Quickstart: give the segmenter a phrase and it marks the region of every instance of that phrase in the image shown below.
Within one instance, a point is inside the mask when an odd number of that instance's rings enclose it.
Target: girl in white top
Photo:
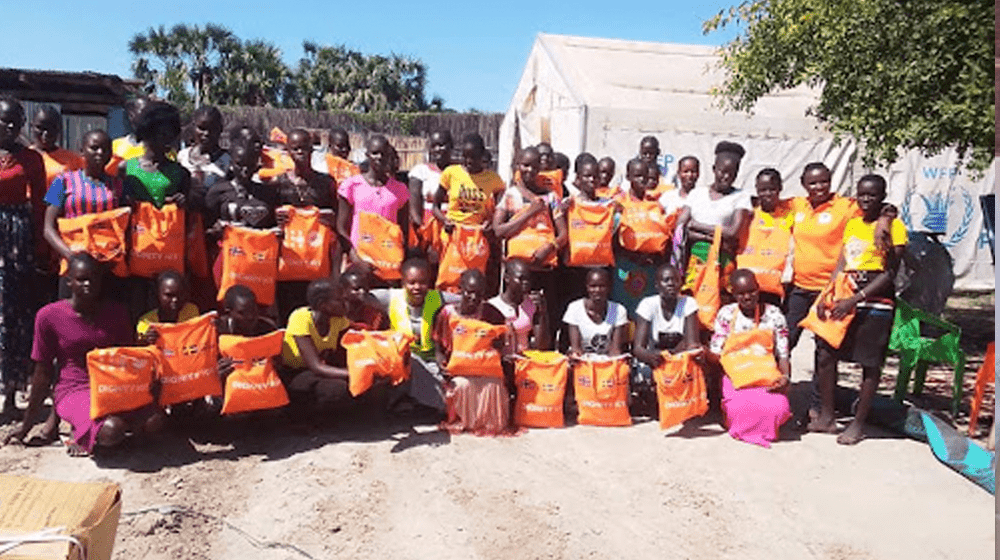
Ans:
[[[410,207],[410,218],[412,227],[420,227],[430,216],[430,205],[439,186],[442,171],[452,163],[453,139],[450,130],[440,130],[432,133],[429,143],[429,162],[419,164],[413,167],[409,173]]]
[[[621,356],[628,322],[627,311],[623,305],[609,300],[611,281],[609,270],[602,268],[593,268],[588,271],[585,278],[586,297],[569,303],[562,322],[566,323],[569,342],[569,356],[578,357],[586,353],[614,356]]]

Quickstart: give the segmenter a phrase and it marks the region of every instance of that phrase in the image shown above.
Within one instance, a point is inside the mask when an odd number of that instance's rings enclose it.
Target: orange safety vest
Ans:
[[[213,311],[190,320],[178,323],[154,323],[150,325],[158,331],[156,346],[162,354],[162,366],[159,375],[162,386],[160,397],[160,404],[165,406],[193,400],[207,396],[218,396],[222,394],[222,387],[218,372],[218,336],[215,322],[217,314]]]
[[[63,240],[73,252],[86,252],[100,262],[109,263],[112,267],[112,272],[118,277],[128,277],[128,267],[126,261],[126,239],[131,209],[125,206],[108,211],[81,215],[71,218],[61,218],[57,220],[57,227]],[[68,269],[68,263],[63,259],[60,266],[60,275],[65,275]]]
[[[330,253],[333,236],[329,227],[320,222],[320,210],[313,206],[298,208],[286,205],[278,209],[288,211],[289,219],[284,228],[284,233],[279,253],[277,281],[309,281],[330,275],[332,267]]]
[[[784,289],[781,279],[789,251],[789,242],[792,234],[778,225],[775,219],[773,227],[765,227],[766,220],[761,216],[763,210],[757,209],[750,225],[744,249],[736,258],[737,267],[751,270],[755,274],[760,290],[784,297]]]
[[[287,392],[275,369],[273,358],[281,354],[284,334],[283,329],[257,337],[246,337],[234,335],[220,335],[219,340],[219,351],[221,356],[231,358],[234,364],[234,371],[226,378],[224,402],[221,410],[221,414],[232,414],[249,411],[279,408],[289,403]]]
[[[508,259],[520,258],[532,263],[535,252],[546,245],[555,244],[555,230],[549,211],[536,213],[520,231],[506,241],[506,255]],[[552,250],[543,265],[554,268],[558,265],[558,250]],[[517,219],[517,214],[512,219]],[[528,210],[524,209],[522,213]]]
[[[340,340],[347,353],[347,358],[350,393],[355,397],[367,391],[372,385],[376,377],[387,377],[395,387],[409,379],[410,371],[408,360],[410,345],[414,339],[413,335],[394,331],[361,331],[352,329],[347,331]]]
[[[355,249],[360,258],[374,267],[375,273],[378,277],[386,281],[397,280],[401,278],[400,269],[405,253],[402,231],[399,225],[386,219],[378,214],[367,212],[360,212],[358,226],[359,230],[358,243]]]
[[[621,247],[626,250],[640,253],[653,254],[662,254],[666,249],[671,239],[677,218],[677,213],[666,216],[662,207],[655,201],[642,201],[632,200],[630,196],[624,196],[620,202],[622,208],[620,216],[618,237]]]
[[[702,368],[695,360],[695,352],[683,352],[675,354],[665,351],[661,353],[663,360],[662,364],[652,371],[656,383],[659,414],[659,423],[662,430],[682,423],[691,418],[704,415],[709,409],[706,384]]]
[[[720,363],[725,373],[730,379],[735,389],[747,387],[769,387],[781,378],[781,373],[777,366],[774,354],[774,335],[771,330],[759,328],[759,317],[755,317],[755,329],[739,333],[729,333],[723,346],[720,358]],[[732,320],[734,325],[740,311],[736,306]]]
[[[140,202],[131,217],[131,243],[129,251],[129,265],[132,276],[153,277],[166,269],[175,269],[183,274],[185,267],[185,247],[187,240],[185,230],[185,211],[174,204],[167,204],[158,209],[150,202]]]
[[[516,426],[537,428],[556,427],[564,427],[563,404],[568,372],[568,358],[557,352],[527,350],[515,360],[515,382],[517,391],[514,418]]]
[[[629,390],[629,378],[630,364],[627,356],[610,357],[600,356],[585,356],[576,362],[573,368],[574,389],[579,412],[578,423],[582,425],[613,426],[628,426],[632,424],[627,402]]]
[[[569,265],[578,267],[597,266],[613,266],[615,262],[612,246],[612,240],[614,221],[614,207],[607,205],[581,203],[573,198],[567,212],[567,218],[569,238]]]
[[[438,290],[458,288],[461,274],[470,269],[477,269],[484,273],[490,254],[490,247],[481,227],[456,225],[454,229],[448,237],[444,252],[441,256],[436,285]]]
[[[818,315],[818,307],[822,305],[829,310],[836,301],[852,297],[855,293],[855,287],[849,275],[842,271],[820,292],[806,316],[798,325],[809,330],[835,348],[839,348],[845,337],[856,312],[854,310],[842,319],[836,320],[828,315],[826,320],[821,320]]]
[[[451,352],[445,369],[449,375],[456,376],[503,377],[500,351],[494,345],[495,340],[508,334],[508,327],[504,325],[493,325],[480,320],[461,316],[456,312],[448,315],[448,327],[451,334]]]
[[[139,409],[154,402],[150,387],[159,365],[160,355],[155,347],[114,347],[90,350],[86,355],[90,389],[90,418],[95,420],[111,414]]]
[[[207,243],[205,235],[204,219],[200,212],[188,212],[187,217],[186,264],[193,276],[200,278],[211,278],[211,271],[207,251]]]
[[[259,304],[266,306],[275,302],[279,245],[276,235],[271,230],[260,230],[239,226],[227,225],[224,231],[221,249],[222,253],[222,276],[217,297],[220,302],[230,287],[241,284],[253,290]]]
[[[721,245],[721,226],[716,226],[714,233],[713,241],[708,253],[706,262],[696,274],[693,290],[694,298],[698,304],[698,317],[704,329],[713,330],[715,317],[721,305],[720,286],[720,266],[718,257]]]

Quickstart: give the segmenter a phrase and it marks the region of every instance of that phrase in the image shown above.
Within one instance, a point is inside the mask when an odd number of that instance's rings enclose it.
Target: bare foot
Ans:
[[[837,432],[837,427],[835,419],[831,416],[825,417],[820,415],[810,421],[807,426],[807,430],[810,432],[834,434]]]
[[[843,445],[855,445],[864,439],[863,428],[862,423],[853,420],[850,425],[837,437],[837,443]]]
[[[39,439],[46,444],[57,441],[59,434],[58,430],[59,426],[58,417],[53,416],[46,420],[39,433]]]
[[[71,457],[86,457],[90,455],[90,453],[83,449],[79,444],[69,439],[66,443],[67,454]]]

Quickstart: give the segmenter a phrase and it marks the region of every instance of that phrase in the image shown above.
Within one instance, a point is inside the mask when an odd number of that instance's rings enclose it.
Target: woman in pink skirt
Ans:
[[[790,406],[786,394],[790,373],[788,331],[784,316],[778,308],[759,301],[759,287],[753,273],[746,269],[739,269],[730,275],[731,291],[737,302],[722,307],[717,314],[709,350],[712,359],[722,362],[725,373],[722,380],[722,407],[729,433],[734,438],[766,447],[777,438],[779,427],[791,417]],[[734,378],[742,388],[735,388]]]
[[[484,275],[476,269],[471,269],[462,274],[460,281],[460,302],[447,305],[440,310],[435,321],[434,335],[438,363],[445,378],[445,391],[447,407],[447,419],[443,427],[454,433],[466,431],[482,435],[496,435],[509,429],[509,395],[502,376],[468,376],[452,375],[447,368],[453,347],[453,334],[450,319],[455,316],[478,320],[495,325],[505,325],[504,318],[482,313],[486,283]],[[504,345],[508,336],[501,335],[494,343],[498,349]]]

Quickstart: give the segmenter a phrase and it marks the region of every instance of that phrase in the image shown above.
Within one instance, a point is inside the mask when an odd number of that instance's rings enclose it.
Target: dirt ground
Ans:
[[[938,462],[925,444],[871,428],[868,439],[851,448],[836,445],[834,437],[788,430],[770,450],[731,440],[712,415],[665,433],[649,420],[629,428],[570,427],[557,430],[536,430],[506,438],[451,436],[417,419],[352,418],[332,428],[304,434],[282,426],[225,422],[216,427],[171,434],[155,446],[136,446],[99,461],[69,458],[61,447],[0,447],[0,472],[76,481],[108,479],[122,484],[124,504],[114,558],[155,560],[232,559],[284,560],[341,558],[530,559],[630,558],[850,560],[889,559],[970,559],[994,555],[994,497]],[[947,316],[961,323],[969,360],[965,384],[970,390],[986,344],[993,337],[994,297],[953,297]],[[925,394],[914,401],[947,417],[950,376],[948,368],[931,368]],[[793,354],[793,407],[801,408],[812,368],[812,343],[807,338]],[[887,365],[882,390],[887,394],[894,385],[894,361]],[[981,419],[984,434],[993,420],[992,396]],[[956,424],[964,431],[969,397]],[[857,377],[849,372],[840,383],[857,387]]]

